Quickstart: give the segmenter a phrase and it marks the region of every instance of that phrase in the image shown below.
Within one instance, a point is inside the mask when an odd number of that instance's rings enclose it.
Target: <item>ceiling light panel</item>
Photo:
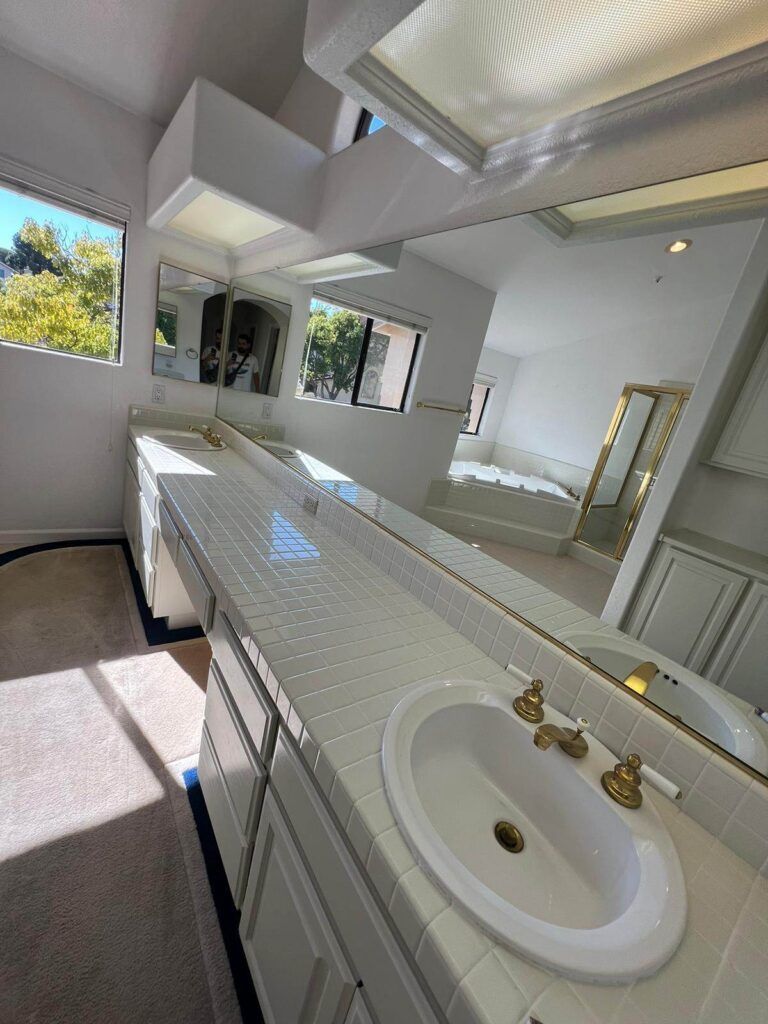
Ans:
[[[170,228],[198,239],[228,248],[233,248],[266,236],[285,226],[251,209],[208,190],[200,193],[166,224]]]
[[[768,4],[763,0],[509,0],[426,0],[370,50],[370,54],[407,87],[481,148],[503,143],[580,112],[588,110],[768,40]]]

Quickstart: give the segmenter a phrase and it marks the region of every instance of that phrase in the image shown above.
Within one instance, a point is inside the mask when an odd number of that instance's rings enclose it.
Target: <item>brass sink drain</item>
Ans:
[[[498,843],[507,851],[513,853],[518,853],[523,850],[525,843],[523,836],[519,829],[510,822],[502,820],[496,823],[494,830],[494,835]]]

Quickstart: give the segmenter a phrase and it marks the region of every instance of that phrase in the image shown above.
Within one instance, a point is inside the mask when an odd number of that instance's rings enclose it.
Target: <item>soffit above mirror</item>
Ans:
[[[209,246],[228,254],[243,255],[263,240],[282,232],[293,236],[313,231],[320,192],[320,172],[326,154],[293,132],[204,79],[196,79],[149,161],[147,225]]]

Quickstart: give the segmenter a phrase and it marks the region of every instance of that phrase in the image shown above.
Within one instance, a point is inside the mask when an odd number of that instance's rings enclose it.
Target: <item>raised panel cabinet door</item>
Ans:
[[[137,539],[139,524],[140,492],[138,483],[131,466],[130,462],[126,462],[123,504],[123,524],[135,564],[138,566],[137,549]]]
[[[747,378],[710,460],[713,464],[755,476],[768,477],[768,338],[766,338]]]
[[[662,543],[628,626],[627,631],[642,642],[696,672],[702,668],[719,641],[724,626],[748,582],[747,577],[724,567]]]
[[[355,994],[348,1014],[343,1024],[374,1024],[374,1020],[365,1004],[362,994],[359,989]]]
[[[351,1004],[357,982],[333,933],[332,928],[276,802],[268,790],[265,798],[240,923],[240,936],[265,1019],[270,1024],[343,1024]]]
[[[727,630],[707,672],[708,677],[726,690],[756,706],[764,708],[768,705],[768,585],[754,581],[747,593],[743,602]]]

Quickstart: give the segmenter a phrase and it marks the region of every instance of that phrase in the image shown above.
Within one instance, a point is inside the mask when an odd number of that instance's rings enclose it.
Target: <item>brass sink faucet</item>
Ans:
[[[189,431],[200,433],[207,442],[213,447],[219,448],[222,447],[222,437],[213,431],[210,427],[206,425],[201,428],[189,423],[188,427]]]
[[[540,750],[547,750],[553,743],[557,743],[561,750],[570,756],[576,758],[583,758],[587,753],[589,748],[586,740],[582,734],[590,726],[587,718],[579,718],[577,722],[577,728],[561,728],[552,724],[545,724],[538,727],[533,735],[534,743]]]

